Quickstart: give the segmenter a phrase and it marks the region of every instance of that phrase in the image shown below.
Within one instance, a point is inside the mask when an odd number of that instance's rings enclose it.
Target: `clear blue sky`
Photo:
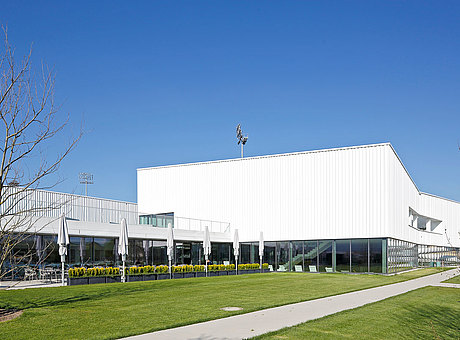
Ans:
[[[78,184],[78,171],[93,172],[96,181],[89,191],[93,196],[136,201],[136,168],[150,166],[238,157],[240,151],[235,140],[235,127],[239,121],[250,138],[244,153],[249,156],[391,141],[421,190],[460,201],[460,153],[457,148],[460,132],[460,1],[422,1],[208,1],[155,2],[81,1],[1,1],[0,22],[8,25],[10,38],[21,54],[33,43],[34,62],[37,67],[42,59],[57,72],[56,96],[64,114],[71,113],[71,129],[78,129],[82,117],[87,133],[78,147],[61,167],[60,174],[65,180],[56,190],[81,193],[83,188]]]

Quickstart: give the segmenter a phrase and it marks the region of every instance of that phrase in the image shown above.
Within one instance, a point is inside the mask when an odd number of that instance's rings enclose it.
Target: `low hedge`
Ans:
[[[239,271],[250,270],[255,270],[260,269],[260,264],[256,263],[251,263],[253,264],[240,264],[238,265],[238,269]],[[268,263],[265,263],[261,265],[263,269],[268,269]]]
[[[73,278],[82,277],[107,276],[116,276],[121,275],[120,269],[117,267],[94,267],[92,268],[76,267],[69,269],[69,277]],[[155,266],[147,265],[145,266],[133,266],[125,268],[125,275],[132,275],[155,274],[169,273],[169,267],[166,265],[161,265]],[[203,272],[205,271],[205,265],[181,265],[179,266],[172,266],[172,273]],[[235,270],[235,264],[223,265],[212,265],[214,264],[208,266],[208,271],[230,271]],[[259,264],[255,263],[251,264],[238,264],[238,271],[261,269],[260,268]],[[263,269],[268,269],[268,264],[264,263],[262,266]]]

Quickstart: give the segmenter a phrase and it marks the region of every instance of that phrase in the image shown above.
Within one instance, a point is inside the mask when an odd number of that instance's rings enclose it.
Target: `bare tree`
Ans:
[[[18,245],[31,238],[36,231],[33,227],[37,217],[45,209],[54,209],[66,202],[55,202],[47,205],[30,199],[35,190],[43,187],[44,180],[55,174],[64,158],[73,150],[82,135],[81,131],[64,146],[59,154],[47,155],[46,150],[63,133],[69,122],[68,115],[63,120],[54,101],[55,76],[53,72],[42,64],[39,76],[33,73],[31,65],[31,49],[28,55],[18,61],[14,54],[14,49],[9,42],[7,29],[3,27],[4,44],[0,52],[0,198],[0,279],[9,274],[13,268],[12,263],[30,263],[34,249],[16,251]],[[58,183],[47,180],[47,189]]]

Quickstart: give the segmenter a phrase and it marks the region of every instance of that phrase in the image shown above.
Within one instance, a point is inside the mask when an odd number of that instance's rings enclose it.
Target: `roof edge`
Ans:
[[[243,158],[235,158],[219,160],[187,163],[183,163],[151,167],[137,168],[137,171],[149,170],[166,168],[186,166],[199,165],[218,163],[222,163],[236,161],[244,161],[276,157],[280,157],[297,155],[314,153],[327,152],[357,149],[374,147],[389,146],[392,148],[395,154],[400,161],[405,170],[405,168],[392,146],[389,142],[382,142],[384,143],[369,144],[353,146],[333,148],[321,149],[307,151],[303,151],[287,153],[267,155],[256,156]]]
[[[422,192],[419,193],[422,195],[424,195],[439,199],[445,200],[453,203],[460,204],[460,202],[458,201],[440,196],[428,193]]]

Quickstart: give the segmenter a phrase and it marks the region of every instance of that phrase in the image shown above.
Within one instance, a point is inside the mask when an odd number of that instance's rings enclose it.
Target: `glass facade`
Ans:
[[[282,270],[291,271],[299,270],[310,271],[310,266],[314,266],[317,271],[391,273],[397,272],[420,266],[441,266],[458,265],[460,261],[460,253],[458,248],[420,245],[395,239],[348,239],[344,240],[319,240],[299,241],[265,242],[263,262],[271,265],[274,271]],[[121,264],[120,257],[117,252],[118,238],[71,237],[68,251],[67,264],[71,266],[115,266]],[[50,265],[59,266],[60,258],[56,241],[57,237],[53,235],[32,235],[23,240],[14,250],[13,254],[4,265],[19,268],[29,265],[45,266]],[[155,265],[168,264],[165,241],[129,239],[129,253],[126,265]],[[173,264],[204,264],[201,242],[176,242],[173,257]],[[209,259],[213,264],[235,263],[232,243],[212,243],[212,250]],[[258,242],[240,243],[239,263],[259,263]]]
[[[326,267],[328,268],[332,268],[332,241],[318,241],[318,257],[319,271],[324,272],[326,271]]]
[[[351,240],[324,240],[302,241],[278,242],[265,242],[263,262],[272,266],[274,271],[283,270],[283,266],[286,271],[295,271],[296,266],[300,266],[303,271],[310,271],[310,266],[314,266],[317,271],[324,272],[328,271],[343,272],[363,272],[386,273],[386,263],[387,265],[386,253],[387,239],[355,239]],[[240,244],[240,263],[258,263],[258,242]]]
[[[417,267],[418,261],[418,249],[417,244],[400,240],[394,239],[388,239],[388,244],[387,248],[388,254],[388,273],[392,273],[407,270],[412,268]]]
[[[352,239],[351,242],[351,272],[369,272],[368,261],[368,239]]]
[[[318,248],[317,241],[305,241],[304,244],[304,271],[309,271],[309,266],[313,266],[318,267]]]
[[[163,213],[165,214],[160,214],[140,215],[139,218],[139,224],[145,224],[155,226],[153,227],[167,228],[169,223],[171,223],[172,228],[174,228],[174,213]]]
[[[339,272],[349,272],[351,269],[350,246],[351,248],[350,240],[337,240],[336,243],[336,271]]]

